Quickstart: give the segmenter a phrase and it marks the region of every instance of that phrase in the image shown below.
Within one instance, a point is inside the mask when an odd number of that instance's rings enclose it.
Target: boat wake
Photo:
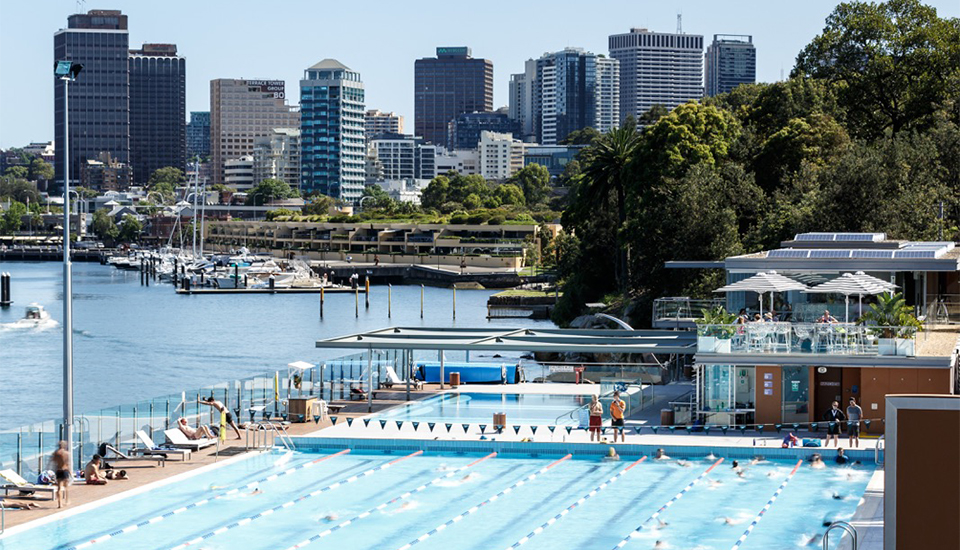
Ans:
[[[9,323],[0,323],[0,330],[4,331],[23,330],[23,331],[30,330],[40,332],[52,329],[58,327],[59,325],[58,321],[52,319],[34,320],[21,319],[17,321]]]

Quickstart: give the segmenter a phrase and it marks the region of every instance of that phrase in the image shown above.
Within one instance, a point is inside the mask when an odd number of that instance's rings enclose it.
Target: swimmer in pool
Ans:
[[[336,513],[331,513],[327,514],[323,519],[326,521],[331,522],[336,521],[339,519],[339,515]]]
[[[664,549],[668,548],[668,547],[665,541],[657,540],[653,548],[656,550]]]
[[[688,468],[693,466],[691,465],[689,461],[682,460],[678,460],[677,463],[680,467]]]
[[[252,491],[241,496],[254,496],[262,494],[264,492],[258,487]]]
[[[744,522],[746,520],[744,519],[739,519],[728,517],[725,517],[721,518],[722,519],[724,524],[727,525],[733,526],[738,525]]]
[[[658,448],[655,453],[654,458],[656,460],[669,460],[670,458],[671,457],[667,456],[662,448]]]
[[[660,528],[664,528],[668,526],[670,524],[658,518],[658,527]]]
[[[714,488],[718,487],[722,485],[722,481],[714,479],[710,479],[712,480],[709,480],[708,485],[710,488]]]
[[[810,466],[814,469],[824,469],[825,465],[820,454],[814,454],[811,458],[811,462]]]

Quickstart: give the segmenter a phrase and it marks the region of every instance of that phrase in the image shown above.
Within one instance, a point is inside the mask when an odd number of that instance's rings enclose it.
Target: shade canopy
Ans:
[[[313,368],[314,366],[313,364],[303,361],[297,361],[288,364],[288,368],[292,371],[302,371]]]
[[[823,293],[840,294],[845,296],[845,320],[849,322],[849,296],[854,295],[858,296],[859,305],[858,309],[862,314],[862,295],[875,295],[894,290],[897,285],[869,275],[861,271],[854,273],[844,273],[839,277],[805,291],[807,293]]]
[[[725,286],[715,290],[714,292],[725,292],[748,291],[761,293],[772,292],[803,291],[809,288],[804,284],[785,276],[779,274],[774,271],[762,272],[737,282]]]

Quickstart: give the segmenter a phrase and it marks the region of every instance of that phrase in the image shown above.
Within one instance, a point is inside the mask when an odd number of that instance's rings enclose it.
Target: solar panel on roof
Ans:
[[[853,250],[851,257],[856,258],[893,258],[893,250]]]
[[[795,235],[795,240],[800,241],[832,241],[834,237],[834,233],[803,233]]]
[[[846,258],[850,257],[851,251],[849,250],[811,250],[809,256],[811,258]]]
[[[835,239],[837,241],[861,241],[872,242],[876,240],[879,234],[869,233],[837,233]]]
[[[937,251],[931,250],[900,250],[895,252],[894,258],[911,259],[934,259],[937,255]]]
[[[767,258],[806,258],[809,251],[805,250],[783,249],[775,250],[769,252]]]

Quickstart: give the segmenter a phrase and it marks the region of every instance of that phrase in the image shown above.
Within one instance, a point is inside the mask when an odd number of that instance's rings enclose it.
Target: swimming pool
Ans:
[[[658,461],[633,455],[615,463],[582,457],[486,453],[450,454],[406,450],[389,453],[335,449],[317,453],[267,453],[247,458],[218,469],[0,539],[0,547],[21,550],[51,549],[291,549],[296,548],[417,549],[584,548],[653,548],[658,540],[664,548],[731,550],[746,532],[739,549],[802,548],[824,531],[823,522],[851,518],[874,468],[830,465],[819,471],[791,460],[769,460],[746,466],[742,478],[730,467],[731,460],[713,457]],[[746,530],[775,493],[779,496],[750,531]]]
[[[582,395],[526,394],[497,394],[464,392],[458,393],[451,392],[395,407],[374,415],[376,418],[395,421],[406,421],[492,424],[494,413],[506,413],[507,425],[577,425],[577,419],[567,414],[590,402],[590,397]]]

